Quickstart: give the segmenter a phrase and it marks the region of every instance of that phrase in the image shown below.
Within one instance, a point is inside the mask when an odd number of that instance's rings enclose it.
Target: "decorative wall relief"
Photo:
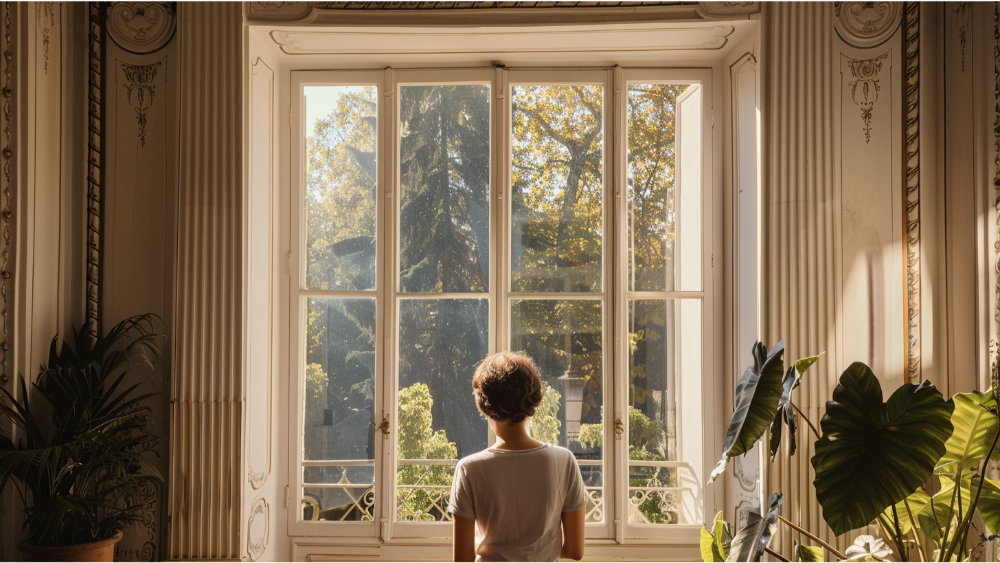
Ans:
[[[993,184],[994,188],[994,209],[996,225],[995,229],[994,250],[996,254],[995,273],[995,304],[994,321],[1000,333],[1000,3],[994,2],[994,93],[994,121],[993,128],[994,136],[995,168]]]
[[[115,545],[115,561],[154,561],[159,560],[159,556],[156,542],[157,538],[157,524],[156,505],[159,501],[161,495],[160,486],[145,480],[140,486],[140,493],[142,501],[142,522],[133,526],[141,537],[131,545],[137,546],[131,549],[122,541]]]
[[[254,490],[261,489],[271,472],[271,431],[273,427],[272,395],[273,381],[272,363],[273,321],[273,263],[274,245],[272,235],[273,214],[274,72],[259,57],[251,65],[249,101],[250,153],[250,171],[248,197],[249,223],[255,226],[247,235],[247,338],[247,418],[246,447],[247,479]]]
[[[870,143],[872,127],[872,113],[880,91],[879,73],[882,68],[882,61],[888,57],[888,52],[875,58],[862,60],[850,59],[848,63],[852,73],[853,79],[850,83],[852,98],[860,110],[866,139],[866,143]]]
[[[86,270],[86,320],[89,324],[89,336],[95,340],[100,330],[100,274],[102,177],[102,113],[103,33],[99,2],[89,2],[89,35],[88,40],[89,50],[88,121],[88,194]]]
[[[837,32],[844,41],[856,47],[864,48],[877,46],[888,40],[895,32],[900,23],[902,16],[902,8],[900,2],[836,2],[834,6],[835,13],[834,26]]]
[[[2,61],[2,111],[0,111],[0,123],[2,123],[2,137],[0,137],[0,154],[2,154],[2,183],[0,198],[0,250],[0,332],[0,384],[5,388],[9,380],[8,371],[11,327],[10,306],[12,299],[10,280],[13,274],[13,263],[11,251],[13,247],[12,235],[13,231],[13,194],[12,185],[15,180],[14,169],[14,117],[15,113],[14,84],[13,80],[15,59],[14,52],[12,13],[14,8],[11,2],[5,2],[3,14]]]
[[[269,506],[264,498],[258,497],[253,503],[247,525],[247,543],[248,553],[252,561],[256,561],[265,551],[267,547],[269,538]]]
[[[48,73],[48,65],[50,58],[50,53],[51,33],[56,24],[53,6],[53,2],[38,2],[36,6],[36,18],[37,28],[40,34],[42,45],[43,69],[46,74]]]
[[[135,110],[140,146],[144,147],[146,140],[146,128],[147,122],[146,113],[153,103],[155,96],[155,89],[153,82],[156,77],[157,70],[161,62],[145,65],[134,65],[118,62],[125,75],[124,87],[129,104]]]
[[[953,13],[958,16],[958,34],[961,52],[961,69],[964,73],[965,71],[968,26],[971,18],[971,2],[957,2],[952,9]]]
[[[904,109],[903,124],[905,173],[904,178],[905,248],[907,310],[905,327],[907,356],[906,368],[907,380],[912,383],[918,383],[922,380],[921,367],[921,342],[920,338],[921,318],[920,276],[921,272],[920,255],[920,160],[919,127],[920,110],[919,89],[919,20],[920,8],[918,2],[907,2],[904,12],[904,70]]]
[[[176,17],[174,3],[170,2],[115,2],[110,4],[107,15],[107,32],[116,44],[127,51],[138,54],[145,54],[155,52],[167,44],[173,36],[176,28]]]

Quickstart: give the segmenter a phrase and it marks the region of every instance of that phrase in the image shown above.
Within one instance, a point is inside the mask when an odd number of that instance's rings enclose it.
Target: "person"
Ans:
[[[529,423],[543,397],[543,385],[534,362],[526,354],[504,351],[486,357],[477,368],[472,383],[476,405],[496,435],[496,442],[492,447],[461,459],[456,467],[448,509],[454,520],[454,538],[453,551],[455,561],[554,561],[559,557],[576,560],[583,558],[585,530],[585,493],[581,472],[574,456],[569,450],[533,439],[529,432]]]

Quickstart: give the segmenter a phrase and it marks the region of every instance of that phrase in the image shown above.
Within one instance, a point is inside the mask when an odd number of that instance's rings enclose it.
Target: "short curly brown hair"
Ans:
[[[481,361],[472,380],[473,392],[477,407],[483,415],[495,421],[505,423],[519,423],[527,417],[533,416],[543,397],[543,385],[536,366],[531,358],[520,352],[503,351],[488,356]]]

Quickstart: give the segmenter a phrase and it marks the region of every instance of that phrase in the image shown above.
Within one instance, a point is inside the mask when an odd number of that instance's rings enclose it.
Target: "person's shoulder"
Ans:
[[[488,448],[481,451],[467,456],[458,461],[456,469],[473,467],[479,465],[493,457],[493,455]]]
[[[570,461],[575,462],[576,460],[575,454],[568,449],[557,445],[550,445],[546,449],[552,457],[561,460],[568,462]]]

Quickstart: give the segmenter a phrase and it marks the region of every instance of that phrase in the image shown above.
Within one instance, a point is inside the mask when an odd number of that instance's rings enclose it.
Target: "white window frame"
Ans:
[[[394,522],[396,461],[396,432],[399,269],[398,99],[401,84],[490,84],[491,114],[490,274],[488,292],[464,294],[407,294],[406,298],[489,297],[489,352],[508,348],[510,336],[510,120],[511,86],[518,84],[600,84],[604,86],[604,280],[600,294],[531,294],[531,299],[600,298],[604,304],[602,333],[604,373],[604,523],[587,524],[587,540],[685,543],[695,542],[702,523],[659,525],[628,524],[627,418],[628,362],[627,345],[628,313],[627,268],[624,264],[628,244],[626,191],[627,83],[697,83],[702,90],[702,178],[702,287],[700,291],[638,292],[658,299],[695,298],[702,302],[701,413],[703,417],[700,467],[701,505],[695,511],[704,519],[712,506],[704,485],[721,441],[707,421],[720,415],[714,395],[719,388],[714,356],[722,347],[715,342],[717,275],[713,270],[712,257],[720,223],[714,200],[720,188],[714,171],[719,164],[714,150],[718,136],[713,121],[712,68],[613,68],[500,68],[482,67],[455,69],[292,70],[290,81],[291,118],[290,177],[290,281],[288,294],[289,318],[289,483],[288,532],[290,536],[325,536],[390,541],[394,538],[450,538],[451,522],[424,523]],[[304,298],[310,296],[376,298],[376,340],[375,425],[387,417],[391,428],[388,439],[375,438],[375,492],[374,522],[308,522],[299,520],[302,482],[305,323],[301,322]],[[304,214],[305,128],[304,86],[373,85],[378,89],[377,130],[377,220],[376,287],[375,291],[305,290],[305,218]],[[626,438],[616,440],[614,418],[621,417]]]

